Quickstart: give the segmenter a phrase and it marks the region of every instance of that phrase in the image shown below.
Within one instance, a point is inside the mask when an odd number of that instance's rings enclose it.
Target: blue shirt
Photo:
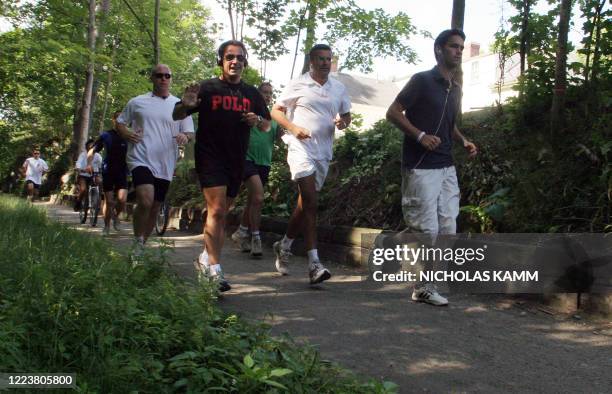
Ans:
[[[109,130],[102,133],[95,142],[94,147],[95,151],[100,152],[103,148],[105,152],[103,161],[102,170],[103,175],[110,173],[122,174],[127,172],[126,156],[127,152],[127,142],[114,130]]]

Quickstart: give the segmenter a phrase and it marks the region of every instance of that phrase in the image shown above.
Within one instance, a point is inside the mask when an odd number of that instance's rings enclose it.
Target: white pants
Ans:
[[[299,179],[315,174],[315,182],[316,192],[321,190],[327,175],[329,167],[329,160],[316,160],[309,157],[305,154],[301,152],[297,152],[290,149],[288,153],[287,159],[290,169],[292,180],[296,181]]]
[[[460,195],[455,166],[438,169],[419,169],[409,170],[402,167],[402,208],[405,222],[411,231],[434,234],[456,234],[456,221],[459,211]]]

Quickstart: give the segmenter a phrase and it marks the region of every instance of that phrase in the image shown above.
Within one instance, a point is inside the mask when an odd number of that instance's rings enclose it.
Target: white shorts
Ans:
[[[460,194],[455,166],[438,169],[419,169],[409,170],[402,167],[402,207],[405,221],[408,227],[414,231],[433,234],[456,234],[456,220],[459,213]]]
[[[324,183],[329,167],[329,160],[316,160],[309,157],[303,153],[289,150],[287,158],[287,161],[289,165],[291,174],[291,179],[294,181],[315,174],[315,185],[316,191],[320,191]]]

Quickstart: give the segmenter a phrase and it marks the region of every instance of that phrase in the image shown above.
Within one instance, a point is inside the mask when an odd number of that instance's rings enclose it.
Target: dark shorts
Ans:
[[[170,181],[163,179],[154,177],[152,173],[148,167],[140,166],[135,168],[131,171],[132,175],[133,183],[134,187],[141,185],[149,184],[154,186],[154,200],[158,202],[164,202],[170,183]]]
[[[245,181],[252,176],[257,175],[260,177],[262,185],[265,186],[269,178],[270,166],[257,165],[253,161],[247,160],[245,162],[243,174],[243,180]]]
[[[103,178],[102,183],[104,192],[108,192],[117,191],[121,189],[127,189],[127,174],[124,172],[111,172],[103,174]]]
[[[91,184],[93,179],[93,175],[92,177],[88,177],[80,175],[78,175],[77,178],[77,183],[81,183],[80,182],[82,179],[86,184],[88,188]]]
[[[226,197],[234,198],[237,196],[241,182],[239,172],[235,171],[234,172],[221,168],[213,170],[204,170],[202,169],[198,170],[198,175],[201,187],[202,188],[206,188],[222,186],[226,186]]]
[[[42,185],[34,183],[32,180],[27,180],[25,184],[25,185],[32,184],[33,184],[34,189],[40,189],[40,186]]]

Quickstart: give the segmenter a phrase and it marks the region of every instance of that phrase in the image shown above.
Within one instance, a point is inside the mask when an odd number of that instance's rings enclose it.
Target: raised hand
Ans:
[[[192,84],[186,87],[181,100],[183,105],[188,108],[194,108],[200,106],[201,99],[198,97],[200,88],[200,84]]]

